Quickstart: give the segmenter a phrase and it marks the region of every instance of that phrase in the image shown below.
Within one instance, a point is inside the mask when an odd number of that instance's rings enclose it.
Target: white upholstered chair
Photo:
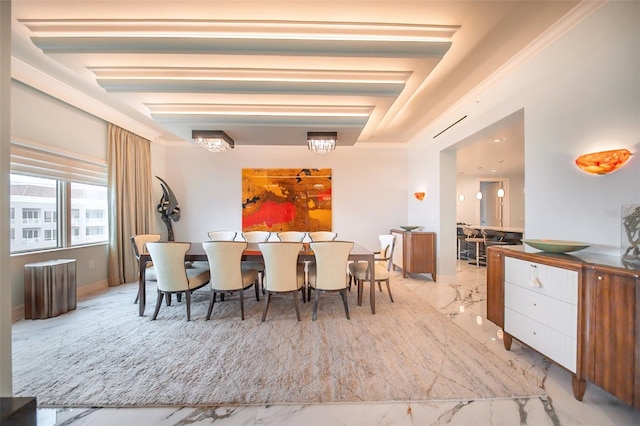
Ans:
[[[315,232],[310,232],[308,233],[309,237],[312,242],[321,241],[332,241],[336,239],[337,237],[337,233],[328,231],[313,231]]]
[[[250,244],[255,244],[265,242],[267,242],[270,237],[271,233],[267,231],[248,231],[241,234],[243,240]],[[242,262],[242,268],[249,270],[254,269],[258,270],[259,276],[259,280],[262,284],[262,278],[264,274],[264,268],[265,270],[264,262],[257,260],[246,260]]]
[[[307,233],[306,232],[298,231],[283,231],[277,233],[277,238],[278,236],[279,241],[288,242],[302,242],[304,239]]]
[[[390,287],[390,270],[392,263],[392,258],[395,245],[395,235],[379,235],[381,246],[380,253],[376,253],[375,268],[375,282],[370,285],[378,284],[380,291],[382,291],[381,282],[385,281],[391,302],[394,302]],[[362,290],[363,282],[370,281],[369,266],[367,262],[355,262],[348,265],[349,273],[353,278],[358,286],[358,303],[361,304],[363,291]]]
[[[243,239],[248,243],[257,243],[264,242],[268,241],[269,237],[270,237],[271,233],[267,231],[248,231],[241,234]]]
[[[208,235],[211,241],[234,241],[237,234],[237,232],[233,231],[222,230],[218,230],[216,231],[212,231],[208,232]]]
[[[311,242],[310,245],[315,257],[315,262],[310,265],[308,275],[309,292],[313,289],[315,293],[312,321],[316,321],[320,292],[339,292],[342,298],[345,312],[347,319],[350,319],[347,299],[348,277],[346,270],[349,255],[353,247],[353,242],[343,241],[325,241],[323,242]]]
[[[131,237],[131,241],[135,257],[137,262],[139,262],[141,253],[147,253],[146,244],[148,242],[153,242],[158,241],[162,238],[160,234],[139,234]],[[145,271],[145,281],[156,281],[155,270],[151,262],[148,262]],[[139,292],[136,296],[134,303],[138,303],[139,297]]]
[[[305,279],[304,268],[298,261],[298,257],[303,247],[303,243],[299,242],[265,242],[267,243],[258,243],[265,262],[265,274],[263,284],[263,288],[266,294],[262,320],[264,323],[272,294],[277,293],[292,293],[294,297],[294,303],[298,321],[300,321],[299,294],[303,289]]]
[[[258,271],[254,269],[241,269],[241,262],[242,255],[248,244],[241,241],[209,241],[203,243],[203,247],[207,255],[210,269],[210,287],[211,291],[209,307],[206,319],[210,319],[216,299],[217,293],[221,294],[238,291],[240,302],[241,319],[244,320],[244,290],[253,286],[255,287],[257,300],[259,300],[258,295],[257,283],[258,279]]]
[[[185,255],[190,248],[191,244],[187,242],[148,242],[147,248],[153,262],[156,274],[158,295],[155,309],[152,320],[156,319],[165,295],[184,293],[186,298],[187,321],[190,321],[191,301],[191,292],[206,285],[209,281],[210,272],[208,268],[187,268],[185,265]]]

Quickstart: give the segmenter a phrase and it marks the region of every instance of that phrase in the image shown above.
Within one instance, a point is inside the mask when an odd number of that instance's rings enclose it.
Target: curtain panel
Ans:
[[[109,286],[116,286],[124,283],[133,282],[138,279],[138,267],[130,240],[133,235],[150,233],[153,221],[152,182],[150,141],[110,123],[108,129],[108,173],[109,225],[110,234],[109,245]]]

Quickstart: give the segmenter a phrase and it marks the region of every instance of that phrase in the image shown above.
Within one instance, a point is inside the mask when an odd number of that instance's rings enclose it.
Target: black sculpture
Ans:
[[[157,207],[157,211],[161,214],[161,219],[166,225],[168,233],[168,241],[174,241],[174,236],[171,222],[173,221],[177,222],[180,218],[180,207],[178,206],[178,202],[173,192],[165,181],[157,176],[154,176],[161,181],[161,185],[163,192],[163,194]]]

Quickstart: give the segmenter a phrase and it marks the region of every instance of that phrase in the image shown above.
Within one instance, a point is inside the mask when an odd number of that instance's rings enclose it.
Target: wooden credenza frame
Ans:
[[[398,267],[402,269],[404,278],[407,274],[418,273],[427,273],[431,274],[433,281],[436,282],[436,266],[437,262],[436,251],[436,234],[432,232],[402,231],[404,230],[390,229],[390,233],[396,237],[394,253],[392,259],[394,270]]]
[[[625,268],[617,258],[588,254],[566,255],[537,252],[528,254],[522,246],[494,246],[487,249],[487,318],[504,330],[504,347],[509,350],[514,337],[571,371],[574,396],[579,400],[583,398],[588,382],[594,383],[635,408],[640,408],[640,271]],[[535,338],[526,336],[518,325],[514,336],[506,330],[515,329],[505,316],[505,309],[513,309],[513,295],[505,295],[505,287],[512,285],[513,278],[506,278],[504,260],[508,258],[530,263],[534,269],[539,265],[543,268],[557,268],[562,271],[575,272],[576,286],[575,334],[564,329],[562,336],[573,334],[575,338],[575,372],[572,362],[554,358],[551,354],[543,352],[545,345],[536,347]],[[549,322],[549,318],[529,318],[536,315],[524,306],[522,315],[533,322]],[[549,281],[549,286],[572,286],[571,278],[562,278]],[[552,324],[550,328],[561,330],[567,325],[562,323],[572,319],[558,320],[557,327]],[[523,303],[540,304],[540,300],[533,297]],[[556,304],[563,298],[554,296],[552,303]],[[570,336],[557,345],[570,343]],[[511,269],[514,263],[510,259]]]

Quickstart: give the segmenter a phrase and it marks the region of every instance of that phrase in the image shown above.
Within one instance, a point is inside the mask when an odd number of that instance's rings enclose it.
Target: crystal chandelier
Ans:
[[[234,140],[223,131],[195,130],[192,133],[193,142],[205,149],[211,152],[217,153],[226,151],[234,147]]]
[[[334,150],[336,145],[337,139],[337,132],[308,132],[307,135],[308,148],[312,151],[317,153],[324,154],[328,153],[329,151]]]

